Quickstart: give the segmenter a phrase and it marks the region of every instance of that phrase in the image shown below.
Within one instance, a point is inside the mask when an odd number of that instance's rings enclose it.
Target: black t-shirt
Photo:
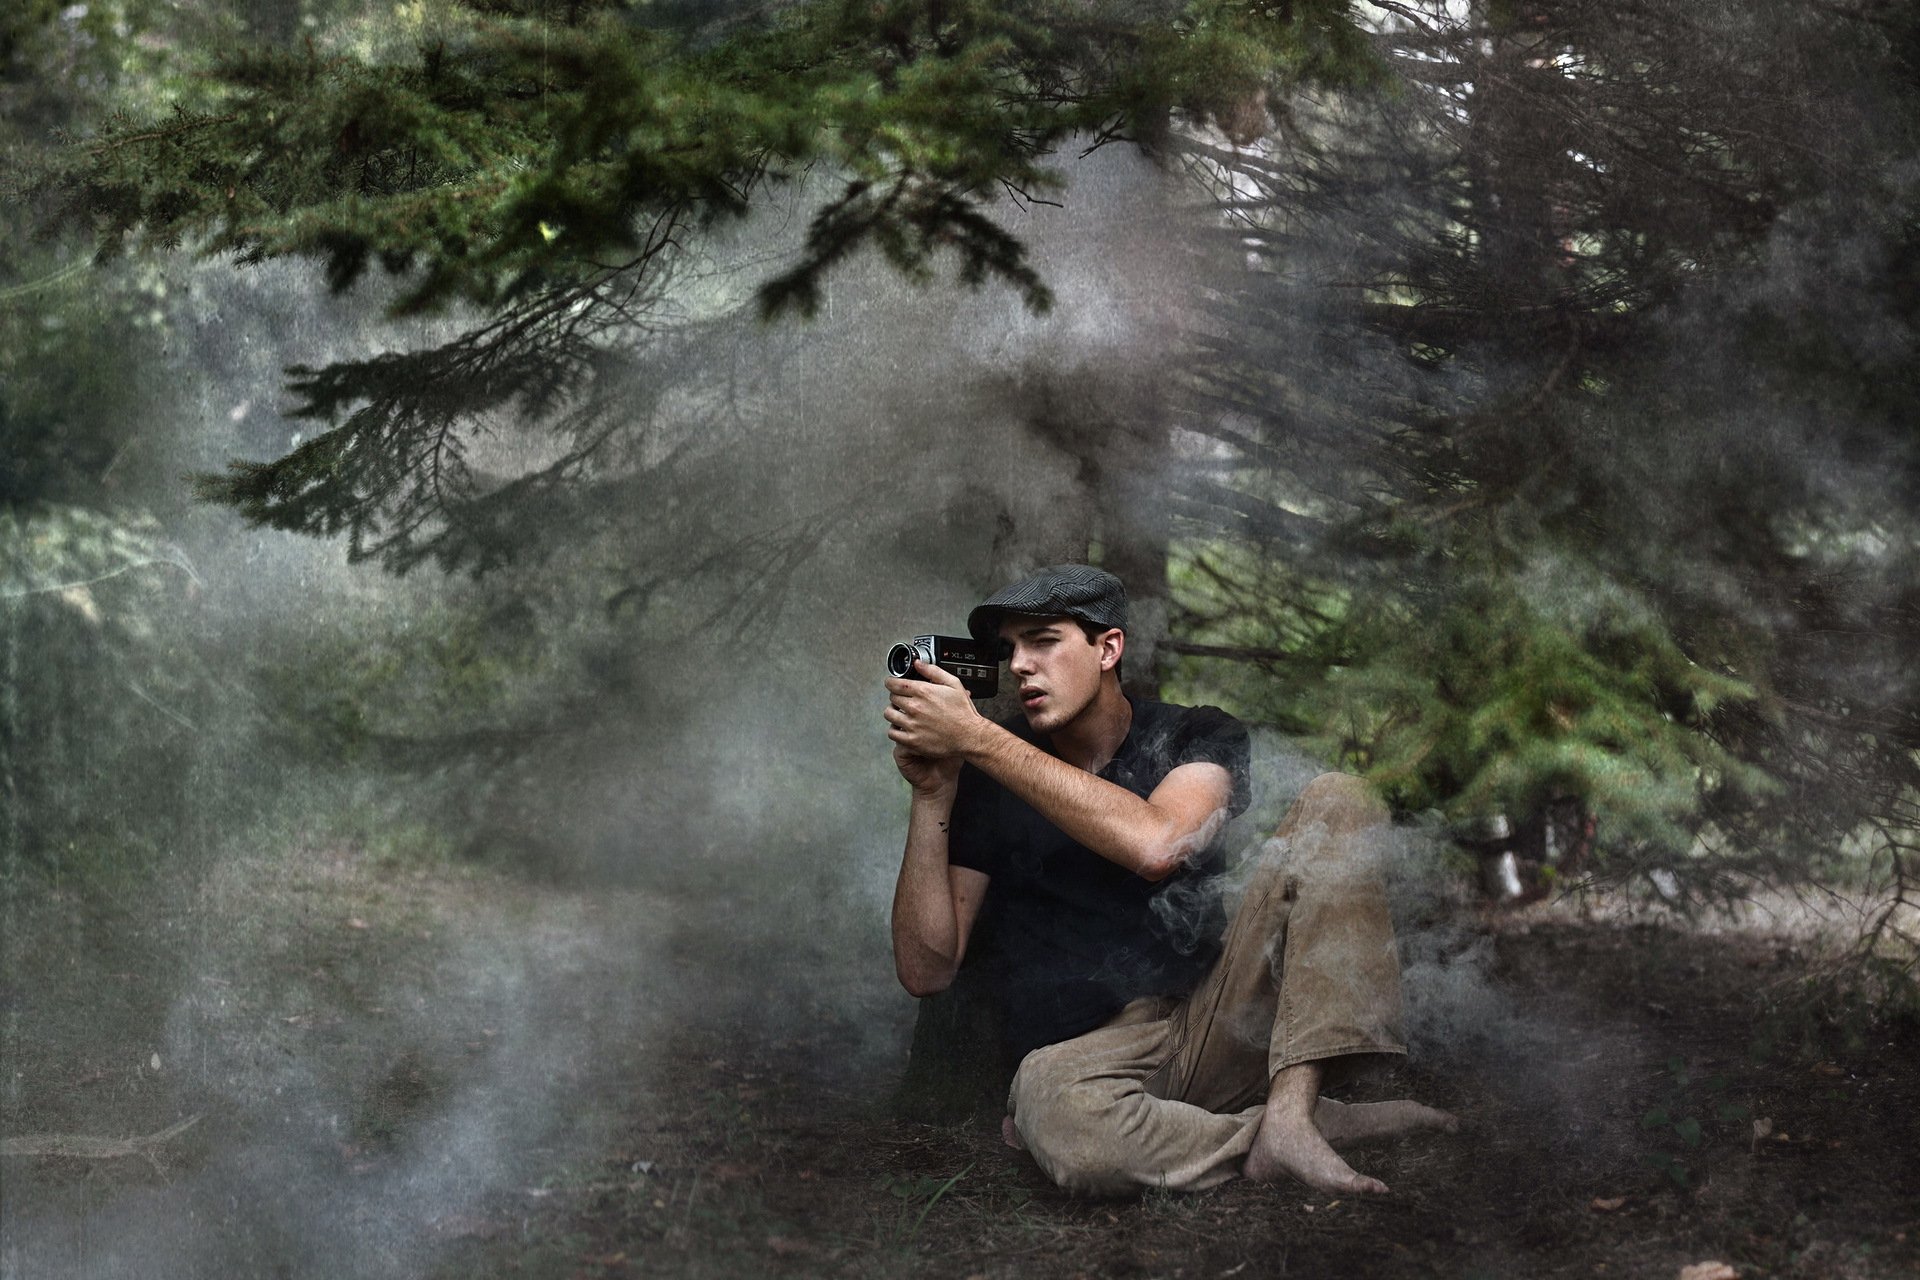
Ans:
[[[970,952],[968,963],[983,965],[1004,996],[1008,1049],[1016,1055],[1084,1033],[1102,1024],[1130,1000],[1145,995],[1184,996],[1192,991],[1217,958],[1225,918],[1213,880],[1225,867],[1220,842],[1155,884],[1101,857],[1069,837],[985,772],[968,765],[961,770],[949,831],[949,861],[992,877],[975,937],[991,940],[982,952]],[[1229,813],[1238,815],[1249,803],[1249,739],[1244,725],[1216,706],[1186,707],[1135,699],[1130,731],[1115,756],[1097,775],[1144,798],[1178,765],[1206,761],[1224,766],[1233,778]],[[1051,749],[1017,716],[1003,727],[1045,750]]]

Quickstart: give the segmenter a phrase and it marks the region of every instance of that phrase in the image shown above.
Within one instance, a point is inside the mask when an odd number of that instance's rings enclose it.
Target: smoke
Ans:
[[[893,983],[885,929],[906,804],[883,732],[882,659],[892,641],[924,630],[958,631],[967,608],[1010,573],[1085,542],[1082,459],[1032,427],[1063,378],[1128,367],[1141,387],[1166,363],[1186,265],[1171,253],[1163,174],[1113,147],[1070,166],[1072,206],[1009,213],[1059,300],[1043,318],[1002,292],[907,288],[874,262],[838,275],[817,323],[766,328],[728,318],[782,234],[778,209],[739,229],[684,286],[701,322],[670,342],[634,438],[651,505],[610,506],[596,533],[476,583],[344,564],[341,547],[240,526],[227,512],[179,502],[177,477],[283,451],[314,426],[279,417],[281,370],[443,339],[456,321],[396,326],[380,319],[378,293],[321,300],[303,269],[169,266],[172,402],[138,436],[152,495],[201,586],[158,604],[186,639],[193,766],[175,803],[196,844],[78,927],[59,902],[27,902],[8,965],[31,989],[8,1032],[7,1132],[149,1134],[194,1114],[197,1124],[158,1153],[164,1177],[121,1176],[100,1196],[71,1182],[69,1165],[8,1162],[3,1270],[19,1275],[418,1274],[463,1230],[509,1230],[510,1206],[634,1120],[622,1112],[687,1041],[721,1027],[772,1035],[831,1026],[846,1060],[897,1070],[914,1005]],[[480,455],[501,472],[538,463],[539,449],[496,434]],[[32,678],[84,686],[85,671],[44,666]]]
[[[1281,735],[1263,731],[1254,734],[1252,805],[1221,836],[1233,853],[1228,874],[1185,885],[1152,900],[1158,926],[1168,938],[1195,942],[1244,903],[1250,883],[1258,876],[1275,875],[1296,880],[1295,894],[1330,906],[1304,925],[1340,947],[1355,929],[1338,915],[1347,905],[1383,892],[1399,961],[1404,1031],[1412,1059],[1427,1068],[1513,1057],[1541,1033],[1514,1007],[1494,978],[1494,939],[1472,925],[1454,847],[1437,815],[1369,828],[1359,840],[1331,833],[1324,820],[1311,820],[1283,835],[1275,834],[1310,783],[1328,771],[1324,764]],[[1345,993],[1360,1007],[1369,1003],[1364,985],[1382,976],[1367,973],[1364,960],[1335,951],[1318,954],[1308,983],[1358,979],[1363,989]],[[1237,1030],[1250,1044],[1266,1046],[1272,1027],[1251,1023]],[[1284,965],[1274,975],[1285,982]]]
[[[659,903],[553,895],[511,913],[481,892],[384,885],[344,855],[308,849],[318,868],[276,860],[235,860],[204,885],[189,963],[145,1067],[157,1095],[201,1118],[180,1144],[158,1152],[164,1162],[183,1158],[191,1171],[140,1180],[79,1214],[10,1213],[7,1271],[19,1275],[420,1274],[437,1246],[497,1207],[502,1189],[536,1187],[553,1172],[552,1154],[606,1139],[615,1117],[594,1108],[567,1108],[568,1098],[617,1091],[640,1078],[636,1056],[658,1030],[650,999],[633,981],[632,959],[658,921]],[[333,905],[343,895],[366,894],[363,917],[306,919],[307,899]],[[30,1182],[12,1195],[37,1200]]]
[[[1461,876],[1446,828],[1436,819],[1396,826],[1380,849],[1398,940],[1410,1054],[1427,1067],[1514,1057],[1529,1028],[1494,978],[1494,938],[1473,927],[1464,906]]]
[[[1089,460],[1171,402],[1212,429],[1261,415],[1302,425],[1271,481],[1283,511],[1339,509],[1383,422],[1413,403],[1438,416],[1472,403],[1498,371],[1414,372],[1394,344],[1328,326],[1316,287],[1373,275],[1437,209],[1393,164],[1336,188],[1290,227],[1289,277],[1244,310],[1224,313],[1202,297],[1248,254],[1233,237],[1202,237],[1158,170],[1118,146],[1069,164],[1069,207],[1005,211],[1059,301],[1043,318],[1001,290],[911,289],[872,261],[837,274],[814,323],[763,328],[735,314],[804,221],[802,202],[758,214],[676,283],[692,324],[635,360],[630,463],[559,545],[478,583],[345,565],[341,546],[241,528],[227,511],[180,504],[178,476],[284,451],[307,425],[280,418],[281,369],[436,340],[447,327],[386,324],[375,293],[326,302],[294,267],[176,269],[175,403],[159,406],[134,455],[204,587],[175,603],[205,700],[188,711],[200,757],[179,798],[195,842],[95,914],[53,893],[9,942],[6,1131],[150,1133],[199,1113],[166,1179],[130,1176],[90,1191],[59,1167],[8,1165],[0,1269],[10,1275],[417,1274],[467,1225],[512,1230],[510,1206],[633,1119],[623,1112],[687,1042],[718,1028],[772,1035],[829,1025],[849,1062],[894,1070],[914,1009],[893,983],[885,927],[907,802],[883,738],[881,660],[893,640],[953,630],[985,592],[1106,532],[1097,495],[1129,494],[1143,525],[1174,514],[1166,489],[1104,474]],[[1551,1058],[1554,1034],[1500,997],[1489,942],[1461,926],[1438,825],[1397,828],[1381,851],[1398,934],[1411,1044],[1426,1061]],[[1819,503],[1872,491],[1874,461],[1823,446],[1816,417],[1757,411],[1705,302],[1673,314],[1674,345],[1728,359],[1675,359],[1724,410],[1711,434],[1646,435],[1625,459],[1604,432],[1571,437],[1569,470],[1642,468],[1646,501],[1621,515],[1671,543],[1687,534],[1693,482],[1752,456],[1803,453]],[[1872,243],[1814,251],[1814,236],[1782,240],[1753,302],[1843,328],[1858,358],[1886,362],[1881,312],[1848,315],[1812,281],[1874,271]],[[1196,409],[1170,385],[1197,375],[1180,339],[1203,330],[1232,337],[1245,363],[1277,375],[1252,403]],[[1256,739],[1254,805],[1225,838],[1256,847],[1321,765],[1278,738]],[[1137,454],[1148,481],[1215,475],[1220,438],[1198,430]],[[542,450],[500,430],[475,455],[501,473],[538,464]],[[35,675],[88,697],[87,672],[45,661]],[[1216,903],[1169,902],[1168,926],[1192,925]],[[1702,573],[1699,591],[1738,595],[1731,576]],[[1621,408],[1627,422],[1663,388]]]

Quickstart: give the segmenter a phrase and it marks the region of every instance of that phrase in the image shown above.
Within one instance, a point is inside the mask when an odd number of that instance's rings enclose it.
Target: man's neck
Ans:
[[[1063,761],[1095,774],[1111,760],[1125,740],[1131,725],[1133,711],[1130,703],[1122,693],[1117,680],[1104,681],[1094,700],[1070,722],[1048,736],[1055,754]]]

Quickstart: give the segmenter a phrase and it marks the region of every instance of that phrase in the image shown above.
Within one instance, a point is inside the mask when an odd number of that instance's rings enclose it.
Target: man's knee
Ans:
[[[1017,1126],[1031,1149],[1036,1141],[1072,1140],[1095,1124],[1103,1103],[1099,1089],[1088,1089],[1081,1057],[1067,1041],[1031,1051],[1020,1063],[1010,1091],[1010,1105]]]
[[[1270,846],[1276,872],[1285,875],[1282,896],[1288,900],[1309,896],[1321,899],[1365,890],[1370,896],[1381,887],[1385,838],[1390,829],[1390,813],[1370,783],[1353,775],[1329,772],[1314,778],[1301,793],[1280,832],[1283,839]]]
[[[1124,1193],[1135,1186],[1123,1149],[1130,1126],[1126,1117],[1129,1091],[1137,1092],[1138,1083],[1085,1074],[1070,1041],[1031,1052],[1021,1063],[1010,1094],[1015,1126],[1028,1150],[1049,1178],[1065,1189],[1085,1194],[1108,1195]]]
[[[1303,791],[1297,802],[1303,809],[1307,820],[1323,822],[1348,828],[1386,823],[1390,816],[1388,809],[1371,784],[1356,775],[1327,771],[1315,777]]]

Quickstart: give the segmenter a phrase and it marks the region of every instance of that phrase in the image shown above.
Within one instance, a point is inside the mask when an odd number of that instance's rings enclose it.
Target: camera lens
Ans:
[[[887,660],[887,669],[890,675],[897,678],[910,676],[917,654],[913,647],[903,643],[898,643],[891,648]]]

